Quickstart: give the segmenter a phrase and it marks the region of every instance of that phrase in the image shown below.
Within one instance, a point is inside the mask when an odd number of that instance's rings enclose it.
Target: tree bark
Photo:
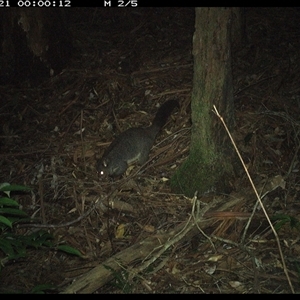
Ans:
[[[180,168],[176,172],[171,181],[172,188],[177,192],[181,192],[188,196],[192,196],[196,190],[201,194],[212,189],[223,191],[229,191],[229,180],[234,173],[234,163],[235,157],[234,152],[227,135],[220,121],[212,111],[214,104],[223,117],[229,129],[233,129],[234,121],[233,88],[232,84],[231,61],[231,33],[236,31],[238,22],[239,8],[196,8],[195,32],[193,39],[194,71],[192,101],[191,100],[192,118],[192,129],[190,153],[188,158]]]
[[[71,55],[72,49],[72,38],[67,26],[64,10],[59,8],[4,8],[0,13],[0,63],[1,67],[0,72],[0,82],[5,83],[14,83],[30,79],[39,79],[49,77],[50,73],[59,73],[68,61]]]

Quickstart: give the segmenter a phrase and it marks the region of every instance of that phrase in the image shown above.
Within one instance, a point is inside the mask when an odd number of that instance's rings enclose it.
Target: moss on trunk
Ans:
[[[192,120],[192,128],[191,145],[189,157],[177,171],[171,180],[171,185],[174,191],[180,192],[192,197],[195,191],[201,194],[212,189],[225,191],[229,185],[229,179],[233,173],[233,162],[235,158],[234,152],[229,139],[220,121],[212,111],[215,104],[229,127],[232,128],[234,122],[233,93],[231,67],[231,40],[232,20],[239,11],[235,8],[196,8],[196,29],[193,40],[194,70],[192,102],[191,100]]]

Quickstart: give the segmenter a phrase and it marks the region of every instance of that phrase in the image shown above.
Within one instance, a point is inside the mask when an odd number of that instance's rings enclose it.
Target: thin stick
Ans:
[[[241,162],[249,180],[251,185],[258,200],[264,213],[267,220],[274,234],[278,247],[283,267],[286,276],[290,286],[292,293],[295,293],[294,289],[289,276],[285,262],[283,255],[282,249],[280,243],[279,238],[275,229],[273,226],[264,206],[255,186],[249,173],[245,164],[237,147],[229,130],[223,118],[219,113],[215,105],[213,105],[214,110],[213,111],[219,118],[221,121],[228,135]]]
[[[81,147],[82,155],[84,166],[84,170],[86,173],[86,165],[85,156],[86,148],[84,146],[83,129],[83,110],[81,110],[81,112],[80,117],[81,115],[80,122],[80,131]]]
[[[72,225],[82,220],[92,213],[92,212],[97,206],[100,199],[98,197],[95,202],[92,204],[91,208],[74,220],[65,223],[59,224],[30,224],[32,223],[24,224],[19,224],[18,227],[21,228],[27,227],[34,228],[56,228],[67,227]]]

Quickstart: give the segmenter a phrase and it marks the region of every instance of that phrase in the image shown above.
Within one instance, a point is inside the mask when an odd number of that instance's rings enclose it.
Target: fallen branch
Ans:
[[[115,277],[115,273],[125,270],[130,273],[128,278],[133,278],[158,259],[164,252],[177,243],[182,243],[190,240],[197,234],[201,233],[206,237],[204,230],[215,223],[217,219],[209,217],[209,210],[218,208],[218,211],[225,211],[233,209],[237,205],[241,205],[252,200],[251,189],[243,189],[242,195],[235,194],[235,197],[224,203],[224,197],[202,198],[197,200],[196,195],[193,199],[193,209],[190,218],[185,222],[180,224],[172,230],[162,234],[157,234],[149,237],[116,254],[73,281],[73,283],[65,288],[61,293],[92,293],[110,281]],[[267,184],[263,183],[258,189],[265,195],[282,185],[284,179],[280,176],[272,177]],[[200,209],[200,201],[208,202]],[[135,266],[140,261],[140,265],[135,268],[132,267],[133,263]]]

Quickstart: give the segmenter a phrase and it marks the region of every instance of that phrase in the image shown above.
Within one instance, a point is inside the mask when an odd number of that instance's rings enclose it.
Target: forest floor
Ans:
[[[45,291],[52,294],[61,291],[76,280],[111,257],[150,237],[164,233],[188,221],[192,211],[192,199],[171,192],[168,182],[175,170],[188,157],[191,129],[190,105],[193,77],[192,41],[195,21],[194,8],[141,8],[130,10],[75,8],[70,23],[74,46],[74,55],[67,69],[36,86],[27,82],[17,86],[0,85],[0,93],[3,100],[0,108],[2,133],[1,144],[1,170],[0,181],[32,187],[31,192],[12,195],[36,223],[59,225],[45,229],[54,236],[55,243],[71,245],[82,253],[82,258],[44,247],[40,249],[27,249],[27,256],[4,263],[0,273],[0,292],[30,293],[38,285],[51,284],[56,288]],[[300,222],[300,203],[298,196],[300,176],[298,152],[300,148],[299,132],[300,94],[300,45],[299,10],[290,8],[253,8],[245,10],[247,39],[232,52],[234,85],[235,119],[234,138],[255,184],[261,187],[273,178],[281,178],[280,184],[268,192],[263,199],[267,212],[277,230],[285,264],[283,264],[275,237],[260,207],[255,207],[257,200],[245,173],[232,180],[232,193],[225,195],[210,195],[210,197],[223,197],[223,201],[231,201],[239,192],[247,191],[243,205],[237,205],[230,215],[215,214],[214,222],[208,228],[187,240],[174,243],[149,266],[133,277],[130,272],[144,262],[137,261],[117,272],[112,270],[113,278],[93,292],[98,293],[290,293],[292,287],[299,294],[300,246],[299,236]],[[160,104],[171,98],[177,98],[182,106],[173,115],[158,137],[150,155],[149,163],[141,169],[132,166],[121,181],[113,182],[99,179],[95,167],[96,162],[119,129],[124,130],[132,126],[149,126]],[[15,229],[19,234],[26,235],[37,230],[29,225]],[[102,204],[93,208],[96,201]],[[254,210],[255,217],[249,217]]]

